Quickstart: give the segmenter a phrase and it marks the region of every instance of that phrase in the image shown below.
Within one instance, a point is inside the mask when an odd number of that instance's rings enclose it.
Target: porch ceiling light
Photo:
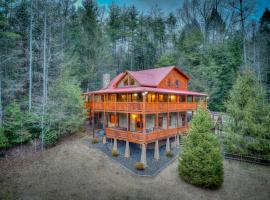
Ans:
[[[148,92],[143,92],[142,95],[144,96],[148,94]]]

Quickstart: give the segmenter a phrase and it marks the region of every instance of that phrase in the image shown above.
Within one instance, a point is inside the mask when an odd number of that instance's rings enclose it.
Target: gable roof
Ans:
[[[124,73],[122,73],[115,77],[110,83],[107,88],[115,88],[117,83],[127,74],[128,74],[132,77],[142,86],[153,87],[157,87],[162,80],[174,69],[175,69],[181,74],[188,79],[190,78],[183,72],[175,66],[166,66],[168,67],[163,67],[151,69],[144,70],[138,71],[127,71]]]

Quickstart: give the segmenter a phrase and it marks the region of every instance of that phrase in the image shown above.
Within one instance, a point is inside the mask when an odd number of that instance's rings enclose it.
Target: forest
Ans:
[[[265,90],[265,100],[269,102],[270,90],[270,11],[266,7],[261,16],[254,18],[255,7],[255,1],[245,0],[184,0],[182,4],[177,5],[174,12],[166,13],[157,5],[148,12],[139,11],[135,6],[120,6],[114,2],[108,7],[101,6],[94,0],[83,0],[79,6],[73,0],[0,0],[0,125],[0,139],[2,136],[2,146],[8,146],[25,142],[32,138],[42,137],[42,143],[50,145],[57,137],[75,132],[81,129],[85,116],[81,94],[83,92],[99,89],[101,85],[101,78],[104,73],[110,73],[111,77],[125,70],[139,70],[162,66],[177,65],[191,77],[189,85],[189,90],[200,91],[209,94],[209,110],[225,112],[230,92],[239,74],[248,69],[252,69],[254,77]]]

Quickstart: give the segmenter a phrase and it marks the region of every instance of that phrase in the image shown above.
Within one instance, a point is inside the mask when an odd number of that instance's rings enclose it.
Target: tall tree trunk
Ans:
[[[2,88],[1,83],[2,82],[1,75],[1,71],[0,74],[0,128],[2,125],[2,114],[3,116],[2,112],[3,114],[2,109],[2,90],[1,86]]]
[[[244,22],[243,11],[244,13],[243,8],[243,0],[240,0],[240,14],[241,20],[240,18],[241,22],[242,35],[243,47],[243,51],[244,63],[246,66],[247,62],[246,49],[245,31]]]
[[[45,134],[44,127],[45,127],[44,124],[45,106],[46,90],[46,58],[46,52],[47,46],[46,48],[47,32],[47,16],[46,9],[45,7],[45,11],[44,26],[44,32],[43,49],[43,90],[42,107],[42,120],[41,124],[42,132],[41,137],[42,135],[42,150],[43,152],[44,140],[44,132]]]
[[[33,8],[32,10],[33,4],[33,0],[31,0],[31,4],[30,17],[30,23],[29,40],[29,100],[28,104],[29,102],[29,106],[28,108],[30,113],[32,106],[32,59],[33,61],[32,56],[32,41],[33,37],[32,39],[33,23]]]

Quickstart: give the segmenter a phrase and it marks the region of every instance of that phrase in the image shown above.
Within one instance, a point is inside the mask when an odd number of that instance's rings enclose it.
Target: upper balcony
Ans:
[[[207,105],[207,100],[205,97],[188,95],[177,95],[161,94],[149,93],[145,95],[140,93],[136,94],[105,94],[104,95],[98,94],[93,95],[86,98],[85,103],[85,108],[90,109],[95,111],[116,112],[134,112],[132,113],[141,112],[147,113],[162,112],[174,112],[188,110],[196,110],[198,105],[199,101],[203,102],[204,105]]]

